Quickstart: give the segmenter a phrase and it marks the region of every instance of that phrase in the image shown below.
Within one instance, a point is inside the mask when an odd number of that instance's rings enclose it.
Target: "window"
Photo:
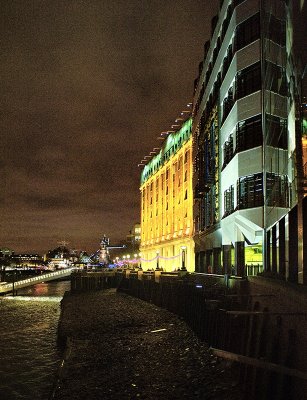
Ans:
[[[185,201],[188,197],[187,190],[185,190],[185,194],[184,199]]]
[[[231,87],[228,92],[227,97],[224,99],[223,104],[223,122],[224,122],[232,108],[234,104],[233,90]]]
[[[224,217],[225,217],[231,214],[234,210],[234,187],[232,184],[224,193]]]
[[[222,78],[224,78],[227,72],[233,58],[233,52],[232,45],[229,45],[227,52],[227,54],[223,61],[222,72]]]
[[[223,168],[228,164],[233,157],[234,153],[233,148],[233,137],[231,134],[228,139],[224,144],[223,149],[224,159]]]
[[[262,123],[261,114],[255,116],[244,121],[238,122],[236,130],[236,152],[240,152],[246,150],[256,147],[261,146],[263,141],[262,130]]]
[[[265,84],[266,89],[279,94],[283,96],[287,96],[288,92],[288,87],[285,68],[283,68],[273,63],[267,61],[265,62],[265,66],[266,86]]]
[[[283,149],[288,149],[287,140],[287,119],[280,118],[272,115],[266,114],[266,144],[270,146],[277,147]]]
[[[279,175],[272,173],[267,173],[267,179],[266,183],[267,189],[267,205],[272,206],[278,207],[282,207],[286,208],[289,207],[289,198],[288,181],[287,176],[283,175]]]
[[[257,13],[243,22],[237,26],[236,30],[235,39],[235,51],[237,51],[249,44],[260,38],[260,15],[261,14]]]
[[[285,21],[277,19],[276,17],[271,14],[267,14],[266,17],[268,19],[268,23],[266,24],[267,28],[267,37],[276,43],[282,46],[286,46],[286,25]]]
[[[263,206],[263,176],[262,172],[257,174],[241,177],[237,180],[237,205],[238,209],[243,209],[256,207]]]
[[[261,75],[260,62],[258,62],[238,72],[236,79],[236,99],[239,99],[248,95],[261,89]]]

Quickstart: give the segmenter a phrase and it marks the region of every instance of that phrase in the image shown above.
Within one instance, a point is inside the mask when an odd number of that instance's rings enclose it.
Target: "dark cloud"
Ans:
[[[45,251],[56,245],[59,240],[66,238],[73,246],[92,249],[98,245],[100,236],[105,233],[114,241],[123,239],[133,224],[139,220],[139,170],[136,164],[158,144],[156,138],[162,130],[168,129],[181,110],[192,97],[193,83],[202,54],[203,43],[208,39],[211,18],[217,9],[217,0],[209,3],[192,0],[185,1],[101,0],[0,0],[0,33],[1,37],[0,72],[1,76],[0,117],[1,143],[0,166],[1,191],[0,200],[1,223],[0,230],[0,246],[8,246],[18,251]]]

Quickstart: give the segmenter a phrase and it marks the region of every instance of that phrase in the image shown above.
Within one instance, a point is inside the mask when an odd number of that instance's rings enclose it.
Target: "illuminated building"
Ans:
[[[187,119],[177,131],[168,132],[161,149],[157,154],[153,155],[142,171],[141,178],[141,258],[143,269],[151,269],[162,268],[167,271],[184,268],[190,271],[194,271],[193,217],[192,213],[193,203],[192,180],[192,119]]]
[[[42,264],[43,259],[40,255],[36,254],[13,254],[10,259],[11,261],[12,266],[25,267],[36,267]]]
[[[126,242],[127,250],[130,251],[135,252],[133,251],[138,251],[139,249],[141,238],[141,226],[139,223],[135,223],[132,228],[129,232],[129,233],[126,237]]]
[[[295,100],[297,89],[297,81],[292,52],[293,38],[291,12],[291,1],[275,0],[221,0],[219,14],[212,21],[211,41],[205,44],[203,61],[199,68],[199,75],[195,82],[195,92],[193,104],[193,135],[195,167],[193,181],[195,204],[194,209],[195,239],[195,271],[206,272],[234,273],[241,276],[247,272],[246,265],[259,265],[260,271],[264,270],[295,281],[300,271],[291,271],[289,261],[298,249],[298,242],[291,242],[296,223],[289,213],[298,203],[297,154],[298,143],[301,139],[296,133],[297,104]]]

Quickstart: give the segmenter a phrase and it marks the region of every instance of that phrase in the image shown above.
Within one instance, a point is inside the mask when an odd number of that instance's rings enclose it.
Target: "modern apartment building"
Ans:
[[[291,252],[289,241],[290,223],[287,216],[289,212],[298,202],[297,163],[297,144],[299,139],[295,129],[296,125],[297,105],[295,101],[297,82],[293,63],[291,1],[281,0],[222,0],[218,16],[213,19],[211,40],[206,43],[204,49],[204,58],[199,67],[199,75],[195,82],[195,91],[193,105],[194,210],[195,270],[201,272],[213,271],[241,275],[247,272],[246,265],[259,271],[273,269],[285,276],[290,276],[289,263]]]
[[[141,191],[141,260],[143,269],[153,269],[162,268],[166,271],[170,271],[185,268],[189,271],[194,271],[193,213],[192,166],[192,121],[190,117],[184,122],[179,130],[165,133],[165,137],[161,148],[158,153],[152,156],[142,170],[140,191]]]

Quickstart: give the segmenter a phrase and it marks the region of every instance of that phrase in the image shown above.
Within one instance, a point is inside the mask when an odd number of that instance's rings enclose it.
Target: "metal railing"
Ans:
[[[50,273],[44,274],[31,278],[29,278],[22,280],[11,282],[13,283],[0,284],[0,294],[8,293],[16,290],[22,288],[29,286],[46,281],[49,281],[54,279],[58,279],[62,277],[68,276],[72,273],[73,269],[74,268],[69,268]]]

